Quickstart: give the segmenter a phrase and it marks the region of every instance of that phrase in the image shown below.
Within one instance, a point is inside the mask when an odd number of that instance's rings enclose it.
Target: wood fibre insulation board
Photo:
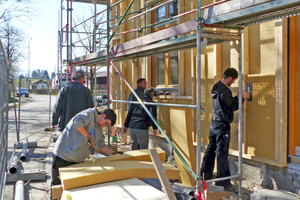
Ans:
[[[158,177],[152,162],[138,161],[113,161],[109,162],[99,163],[97,166],[93,166],[75,167],[71,166],[62,168],[59,169],[60,177],[64,190],[75,188],[107,182],[125,179],[134,178],[158,178]],[[163,163],[163,166],[167,175],[169,179],[179,179],[179,169],[167,163]]]
[[[138,179],[134,178],[132,179],[128,179],[99,184],[78,188],[68,190],[64,190],[62,196],[61,200],[67,200],[66,195],[69,194],[72,200],[92,199],[113,200],[121,199],[124,200],[167,200],[167,198],[163,192],[149,185]]]
[[[191,109],[187,108],[170,108],[170,119],[171,129],[172,141],[174,145],[187,163],[194,172],[196,171],[196,162],[194,149],[192,137],[192,130]],[[191,187],[195,186],[195,181],[191,174],[185,166],[181,160],[175,152],[175,162],[178,169],[180,169],[180,177],[183,184]]]
[[[109,156],[102,158],[96,159],[95,162],[89,161],[73,165],[71,166],[74,167],[85,167],[98,166],[100,163],[114,161],[137,160],[135,161],[151,161],[150,152],[149,154],[149,149],[144,149],[142,150],[137,150],[124,152],[123,154],[117,154]],[[165,152],[160,148],[156,148],[156,150],[158,154],[161,161],[164,161],[165,159]]]

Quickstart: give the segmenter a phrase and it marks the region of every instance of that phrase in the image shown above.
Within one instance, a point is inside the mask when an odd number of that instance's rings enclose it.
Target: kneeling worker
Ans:
[[[53,151],[54,157],[52,168],[52,185],[57,185],[61,184],[59,177],[59,173],[58,168],[63,167],[82,162],[90,156],[91,152],[91,148],[98,152],[100,150],[110,155],[114,153],[105,143],[105,136],[103,133],[102,127],[111,125],[112,127],[116,121],[116,115],[114,111],[110,109],[106,109],[99,112],[97,108],[90,108],[82,111],[72,118],[57,140]]]

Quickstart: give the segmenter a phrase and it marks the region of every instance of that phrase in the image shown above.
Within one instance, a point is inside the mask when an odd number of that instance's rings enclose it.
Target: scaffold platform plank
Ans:
[[[273,20],[277,18],[289,17],[289,15],[300,14],[300,0],[232,0],[206,9],[205,9],[203,18],[205,19],[205,23],[210,24],[238,25],[246,25],[244,26],[252,25],[256,23],[261,23],[268,20]]]

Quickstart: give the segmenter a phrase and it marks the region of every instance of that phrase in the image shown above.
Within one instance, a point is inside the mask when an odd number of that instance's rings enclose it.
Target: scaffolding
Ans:
[[[201,117],[201,107],[200,103],[201,97],[201,50],[208,45],[237,40],[239,41],[239,89],[239,97],[238,134],[238,174],[229,177],[217,178],[205,182],[212,182],[236,178],[239,178],[239,197],[241,197],[242,169],[242,132],[243,134],[242,92],[243,85],[242,48],[241,36],[243,32],[244,27],[265,22],[272,20],[290,17],[300,14],[300,0],[269,0],[253,1],[249,0],[246,4],[239,0],[222,0],[212,4],[201,7],[201,0],[197,0],[197,9],[193,10],[173,16],[167,19],[130,30],[117,33],[117,29],[121,24],[143,15],[164,5],[174,2],[175,0],[164,1],[158,0],[148,5],[133,12],[129,13],[130,8],[135,0],[131,0],[122,16],[118,16],[114,18],[110,18],[110,10],[115,6],[125,0],[121,0],[110,6],[110,0],[72,0],[75,2],[81,2],[99,4],[106,4],[107,8],[101,12],[107,12],[106,26],[106,50],[95,52],[85,56],[78,57],[73,59],[69,57],[69,46],[73,42],[67,42],[67,67],[70,67],[70,74],[72,71],[72,66],[85,66],[102,65],[106,64],[107,68],[107,101],[121,103],[137,103],[141,104],[175,152],[176,152],[192,176],[196,181],[196,192],[199,190],[202,179],[200,172],[201,154]],[[197,95],[196,100],[196,105],[164,104],[156,103],[153,105],[164,106],[187,107],[196,109],[197,148],[196,157],[197,163],[196,174],[190,167],[178,151],[164,131],[148,110],[145,105],[150,103],[145,103],[139,98],[116,65],[114,63],[130,59],[151,56],[176,50],[183,50],[192,48],[197,48],[196,72],[197,76],[196,91]],[[169,22],[177,18],[197,12],[196,20],[189,21],[152,33],[146,35],[115,46],[110,45],[113,37],[129,33],[138,32],[150,27]],[[110,74],[109,69],[110,64],[115,69],[128,87],[138,100],[138,102],[130,102],[122,100],[110,100],[109,81]],[[69,17],[66,27],[67,41],[69,41],[68,32],[70,21]],[[67,12],[72,12],[72,3],[68,4],[70,0],[66,0],[68,5]],[[110,27],[110,22],[119,19],[118,23]],[[184,36],[164,41],[165,39],[184,34]],[[204,14],[201,18],[201,10],[204,10]],[[125,16],[134,15],[125,20]],[[226,9],[220,9],[226,4]],[[70,31],[72,36],[72,25]],[[62,28],[61,37],[64,31]]]

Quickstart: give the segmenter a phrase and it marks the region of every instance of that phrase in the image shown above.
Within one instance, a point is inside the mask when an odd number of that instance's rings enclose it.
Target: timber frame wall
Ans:
[[[288,0],[284,1],[272,0],[250,1],[249,5],[245,5],[239,0],[232,0],[206,9],[202,13],[208,26],[204,26],[201,33],[201,42],[208,45],[201,52],[201,105],[205,111],[201,118],[201,142],[207,143],[212,108],[211,104],[210,91],[214,83],[222,78],[223,71],[228,67],[239,68],[239,53],[241,52],[243,68],[242,84],[235,83],[232,87],[233,93],[237,94],[239,88],[244,88],[245,83],[253,83],[253,102],[245,102],[242,113],[243,117],[243,158],[282,167],[287,166],[288,154],[294,156],[293,147],[299,145],[296,139],[297,115],[297,93],[290,90],[298,88],[296,71],[298,50],[296,46],[299,26],[297,26],[295,21],[299,17],[285,18],[299,14],[300,0]],[[110,53],[121,73],[125,76],[132,88],[136,88],[136,80],[140,77],[146,77],[149,86],[157,87],[155,80],[156,71],[155,54],[178,50],[178,77],[177,94],[168,96],[160,96],[155,100],[159,103],[167,103],[193,105],[197,103],[197,70],[196,27],[190,29],[193,20],[197,17],[195,12],[177,18],[176,22],[162,24],[165,29],[159,29],[148,27],[139,32],[131,31],[153,23],[155,12],[151,11],[140,17],[121,24],[117,30],[117,35],[110,42]],[[119,91],[109,93],[111,99],[126,100],[130,92],[127,86],[123,83],[112,66],[109,69],[109,91]],[[106,64],[106,51],[101,51],[73,59],[73,66],[93,66]],[[172,136],[170,123],[170,107],[158,107],[158,121],[168,136]],[[240,117],[236,114],[234,122],[232,126],[231,146],[230,155],[238,155],[238,121]],[[110,13],[110,17],[123,16],[131,1],[127,0],[122,1],[110,0],[111,5],[119,2],[118,6],[113,7]],[[178,0],[178,14],[196,10],[197,0]],[[126,114],[126,104],[114,102],[111,107],[116,110],[118,126],[122,127]],[[196,111],[191,108],[192,114],[186,117],[192,122],[193,141],[196,141]],[[131,12],[137,10],[154,2],[145,0],[132,5]],[[170,38],[177,34],[177,39],[158,42],[166,39],[164,33]],[[213,0],[201,1],[203,7],[214,2]],[[116,24],[119,20],[113,20],[109,26]],[[173,87],[162,88],[172,91]],[[242,28],[241,34],[236,28]],[[288,117],[295,119],[289,122]],[[240,44],[243,49],[238,50]],[[288,91],[288,83],[291,87]],[[296,108],[290,106],[294,104]],[[291,129],[296,131],[291,133]],[[125,20],[131,17],[127,16]],[[162,36],[159,40],[158,36]]]

